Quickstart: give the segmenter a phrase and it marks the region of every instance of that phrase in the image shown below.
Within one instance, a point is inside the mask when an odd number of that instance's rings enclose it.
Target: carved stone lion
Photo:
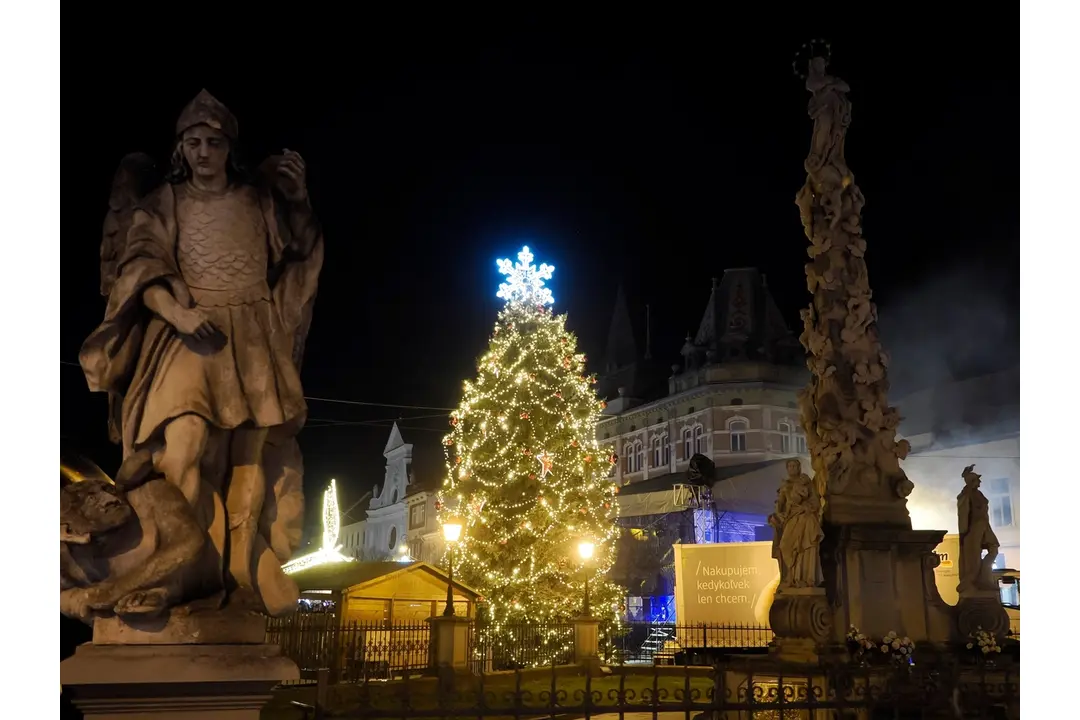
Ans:
[[[206,552],[211,549],[185,498],[177,487],[159,477],[147,480],[125,492],[105,479],[93,478],[61,487],[61,613],[90,623],[95,615],[105,614],[154,616],[191,598],[195,589],[212,592],[217,564]]]

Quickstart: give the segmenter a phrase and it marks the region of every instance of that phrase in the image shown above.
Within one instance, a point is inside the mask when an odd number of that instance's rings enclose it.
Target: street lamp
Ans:
[[[448,551],[449,582],[447,588],[446,605],[443,612],[443,617],[451,617],[455,615],[453,600],[453,573],[454,547],[460,538],[463,526],[460,520],[455,517],[449,517],[442,523],[442,528]]]
[[[587,618],[590,614],[589,591],[589,581],[588,562],[593,556],[595,547],[593,543],[589,541],[584,541],[578,544],[578,552],[583,564],[585,573],[583,611],[583,615]]]

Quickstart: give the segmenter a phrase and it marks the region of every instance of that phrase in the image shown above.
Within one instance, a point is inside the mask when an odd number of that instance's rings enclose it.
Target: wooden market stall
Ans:
[[[268,641],[276,644],[305,671],[328,666],[335,681],[356,679],[361,676],[380,676],[429,667],[430,627],[428,619],[444,612],[449,576],[440,569],[423,562],[342,562],[316,565],[291,574],[301,590],[301,606],[294,616],[270,621]],[[454,580],[453,591],[455,612],[460,617],[475,618],[479,594]]]

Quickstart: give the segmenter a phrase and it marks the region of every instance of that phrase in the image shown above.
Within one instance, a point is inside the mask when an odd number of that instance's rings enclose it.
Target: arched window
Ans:
[[[652,444],[653,467],[659,468],[668,467],[670,463],[671,448],[668,433],[661,434],[653,437]]]
[[[705,454],[707,450],[706,445],[703,426],[699,425],[696,425],[693,430],[693,446],[694,454]]]
[[[682,434],[682,441],[684,452],[683,460],[688,460],[693,456],[693,429],[689,427],[683,429]]]
[[[634,473],[634,455],[632,443],[627,442],[624,447],[623,451],[624,457],[624,473]]]
[[[746,434],[749,425],[747,419],[739,417],[730,419],[727,424],[729,435],[729,446],[731,452],[746,452]]]
[[[778,425],[778,430],[780,434],[780,452],[783,454],[788,454],[792,452],[792,435],[790,422],[782,421]]]
[[[645,465],[645,453],[643,444],[640,440],[635,442],[636,466],[638,471],[644,470]]]

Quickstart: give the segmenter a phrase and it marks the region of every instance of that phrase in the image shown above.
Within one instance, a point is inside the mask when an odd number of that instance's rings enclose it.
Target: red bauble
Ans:
[[[534,473],[530,473],[529,475],[529,479],[532,480],[533,480],[537,477],[536,476]]]
[[[584,459],[584,462],[591,462],[592,460],[592,456],[590,455],[586,455]]]
[[[561,399],[562,397],[562,396],[561,392],[556,392],[555,395],[555,397]]]
[[[525,420],[529,419],[529,413],[527,412],[522,412],[519,418]]]
[[[609,457],[609,461],[612,465],[617,464],[618,460],[618,456],[617,454],[613,454]]]

